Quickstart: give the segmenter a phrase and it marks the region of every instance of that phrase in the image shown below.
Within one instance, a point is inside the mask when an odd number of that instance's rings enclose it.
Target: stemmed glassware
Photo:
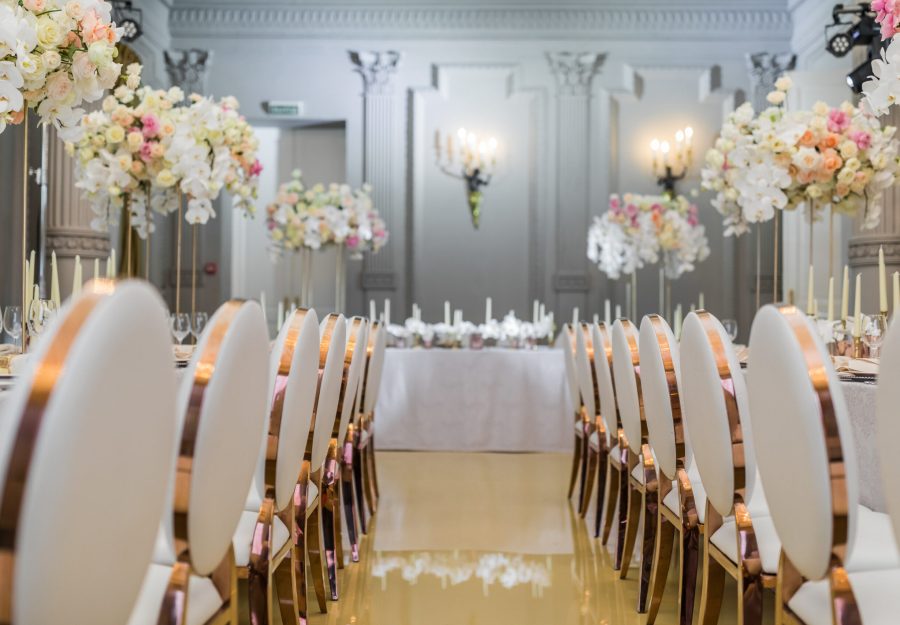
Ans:
[[[869,349],[869,357],[874,358],[879,358],[881,346],[884,340],[888,325],[887,316],[879,313],[864,318],[863,334],[862,338],[864,343]]]
[[[208,313],[197,311],[192,314],[191,319],[191,326],[190,331],[196,343],[199,339],[208,322],[209,317]]]
[[[723,319],[722,322],[723,328],[726,332],[730,338],[732,342],[736,341],[738,336],[738,324],[736,320],[732,319]]]
[[[56,303],[50,300],[36,298],[31,301],[29,308],[27,321],[29,334],[36,340],[45,330],[55,317],[57,312]]]
[[[191,325],[189,313],[173,313],[170,319],[172,335],[180,346],[184,339],[191,331]]]
[[[17,342],[22,333],[22,314],[21,307],[11,305],[6,307],[3,317],[2,327],[13,340]]]

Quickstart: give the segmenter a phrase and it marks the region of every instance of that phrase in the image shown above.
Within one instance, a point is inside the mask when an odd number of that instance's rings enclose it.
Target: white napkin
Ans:
[[[873,375],[879,374],[879,360],[871,358],[856,359],[844,356],[838,356],[834,358],[834,365],[837,372],[842,373]]]
[[[176,361],[186,361],[190,360],[194,350],[194,345],[179,345],[175,344],[177,345],[173,345],[173,349],[174,357]]]
[[[13,344],[5,343],[7,344],[0,344],[0,356],[5,355],[13,354],[18,352],[17,346]]]

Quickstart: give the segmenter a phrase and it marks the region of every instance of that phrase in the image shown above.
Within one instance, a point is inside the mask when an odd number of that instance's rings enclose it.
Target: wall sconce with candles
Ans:
[[[461,128],[456,132],[456,142],[452,133],[447,134],[446,141],[442,141],[440,130],[435,132],[435,140],[436,162],[442,172],[450,176],[464,181],[466,186],[467,199],[474,228],[479,228],[483,195],[482,189],[490,184],[496,164],[498,143],[494,137],[481,141],[476,134]]]
[[[669,197],[674,197],[676,183],[685,178],[688,170],[692,164],[693,158],[692,140],[693,136],[693,129],[689,126],[676,132],[674,146],[667,141],[661,141],[655,137],[650,144],[652,156],[652,173],[657,179],[657,184],[662,187],[665,195]]]

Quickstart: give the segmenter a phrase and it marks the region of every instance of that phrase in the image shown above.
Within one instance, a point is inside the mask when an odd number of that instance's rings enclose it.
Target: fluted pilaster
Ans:
[[[573,246],[568,242],[583,240],[589,224],[590,214],[590,147],[591,123],[590,114],[592,82],[606,56],[599,53],[550,52],[547,56],[550,67],[557,80],[557,217],[557,272],[554,278],[554,289],[557,301],[556,309],[567,319],[575,305],[586,311],[589,284],[584,246]]]
[[[372,197],[374,205],[382,216],[392,237],[401,237],[404,230],[395,181],[402,170],[402,163],[397,162],[395,140],[397,136],[396,127],[395,96],[392,79],[397,69],[401,56],[398,51],[350,51],[349,55],[354,71],[361,76],[363,84],[363,180],[373,186]],[[396,256],[401,246],[388,244],[379,254],[366,255],[361,284],[367,298],[380,291],[389,292],[397,289],[397,266],[402,260]]]

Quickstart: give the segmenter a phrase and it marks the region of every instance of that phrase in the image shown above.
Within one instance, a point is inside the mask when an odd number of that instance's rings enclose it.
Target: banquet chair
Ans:
[[[679,558],[676,569],[678,580],[677,611],[681,625],[692,624],[699,555],[699,541],[704,528],[706,496],[692,453],[687,429],[682,416],[681,397],[681,370],[678,343],[666,321],[660,315],[646,315],[641,323],[639,344],[642,390],[650,444],[656,460],[659,483],[656,545],[651,575],[651,592],[647,621],[651,625],[655,622],[661,604],[673,549],[677,540]]]
[[[322,480],[341,392],[347,332],[347,323],[343,315],[331,313],[320,324],[320,342],[315,410],[297,488],[295,492],[295,515],[298,520],[304,518],[306,527],[296,527],[295,546],[300,554],[308,552],[310,575],[320,611],[324,613],[327,609],[325,584],[328,562],[323,560],[323,535],[325,531],[322,512]]]
[[[776,621],[808,625],[896,623],[900,608],[900,562],[888,514],[874,512],[859,504],[859,475],[849,413],[837,375],[817,331],[809,318],[794,306],[767,306],[758,311],[751,330],[748,382],[751,419],[760,475],[766,492],[774,527],[782,543],[776,602]]]
[[[705,509],[703,570],[699,622],[705,624],[717,622],[721,610],[726,573],[737,581],[737,618],[739,623],[760,623],[762,618],[763,590],[775,588],[780,546],[757,473],[750,418],[750,406],[753,396],[748,394],[742,371],[730,339],[719,321],[710,313],[701,311],[688,315],[683,326],[681,341],[681,375],[684,416],[707,500]]]
[[[359,553],[354,510],[341,521],[342,486],[340,461],[352,417],[355,411],[361,372],[365,364],[367,341],[368,321],[361,317],[353,317],[348,324],[347,338],[340,396],[327,456],[322,486],[323,498],[322,510],[325,547],[329,565],[329,579],[333,600],[337,600],[338,595],[336,570],[344,567],[342,527],[346,522],[352,562],[359,562]]]
[[[160,525],[154,560],[147,571],[138,601],[128,625],[237,623],[237,579],[232,539],[241,519],[263,436],[266,418],[268,337],[263,313],[258,303],[232,300],[222,305],[212,317],[198,341],[176,394],[177,453],[170,461],[169,501]]]
[[[358,426],[354,433],[354,448],[352,464],[353,480],[361,531],[364,533],[368,530],[364,511],[367,505],[370,515],[374,514],[376,507],[374,487],[375,481],[375,451],[372,442],[372,428],[375,406],[379,393],[384,364],[386,341],[386,330],[381,322],[373,322],[370,327],[365,368],[361,376]]]
[[[654,458],[649,443],[642,390],[638,332],[629,320],[621,319],[614,322],[611,335],[617,399],[623,426],[624,440],[627,449],[625,467],[628,473],[627,489],[628,501],[625,534],[622,545],[623,555],[619,572],[620,579],[625,579],[629,570],[639,525],[643,517],[639,588],[637,609],[640,614],[646,612],[656,534],[658,485]]]
[[[372,324],[366,318],[367,330],[366,344],[361,347],[364,351],[360,361],[358,379],[352,410],[343,440],[340,444],[338,450],[341,503],[343,507],[344,519],[353,524],[352,528],[356,533],[356,542],[351,540],[351,552],[354,563],[359,560],[359,544],[361,536],[365,534],[365,503],[360,501],[358,510],[354,480],[354,452],[358,443],[358,432],[361,422],[363,389],[368,361],[369,343],[369,335],[372,331]]]
[[[65,302],[54,322],[37,341],[20,378],[4,398],[0,418],[0,532],[3,538],[0,584],[0,621],[17,625],[41,625],[66,622],[118,625],[128,620],[152,555],[159,519],[165,507],[170,458],[175,452],[175,384],[164,304],[151,286],[143,283],[94,281],[82,294]]]
[[[605,509],[606,518],[602,534],[602,546],[607,544],[613,521],[613,515],[617,510],[618,532],[619,539],[613,564],[615,570],[619,570],[621,565],[623,541],[626,522],[628,473],[624,468],[627,461],[624,433],[619,416],[612,365],[612,345],[607,327],[603,322],[593,327],[594,362],[598,379],[600,406],[600,414],[604,424],[605,434],[605,441],[597,441],[601,445],[605,444],[607,451],[607,463],[598,463],[597,490],[597,508],[595,513],[594,536],[599,538],[601,531],[601,520]]]
[[[593,337],[591,324],[581,322],[576,331],[576,349],[575,360],[580,394],[584,401],[584,407],[587,418],[585,422],[584,435],[586,442],[584,463],[586,467],[584,475],[583,495],[579,503],[579,514],[583,519],[587,512],[593,491],[593,484],[598,472],[599,464],[607,462],[606,431],[599,413],[600,398],[598,382],[594,358]],[[598,506],[602,506],[602,500],[598,499]]]
[[[584,436],[587,417],[582,402],[578,381],[578,375],[575,363],[576,336],[575,329],[571,324],[566,324],[557,338],[556,345],[563,353],[568,386],[575,412],[574,427],[575,432],[573,458],[567,496],[571,498],[575,490],[576,482],[581,484],[577,501],[582,502],[584,495],[584,480],[586,472],[585,455],[585,449],[586,445]]]
[[[247,579],[248,601],[251,622],[257,625],[273,622],[273,600],[277,597],[283,622],[290,623],[307,619],[305,596],[305,559],[294,546],[292,538],[297,522],[293,505],[293,496],[300,472],[309,433],[317,381],[319,340],[318,319],[313,310],[295,309],[286,319],[273,345],[269,358],[269,385],[267,434],[264,439],[243,514],[233,539],[236,565],[239,579]],[[302,600],[297,596],[302,589],[304,596]]]

